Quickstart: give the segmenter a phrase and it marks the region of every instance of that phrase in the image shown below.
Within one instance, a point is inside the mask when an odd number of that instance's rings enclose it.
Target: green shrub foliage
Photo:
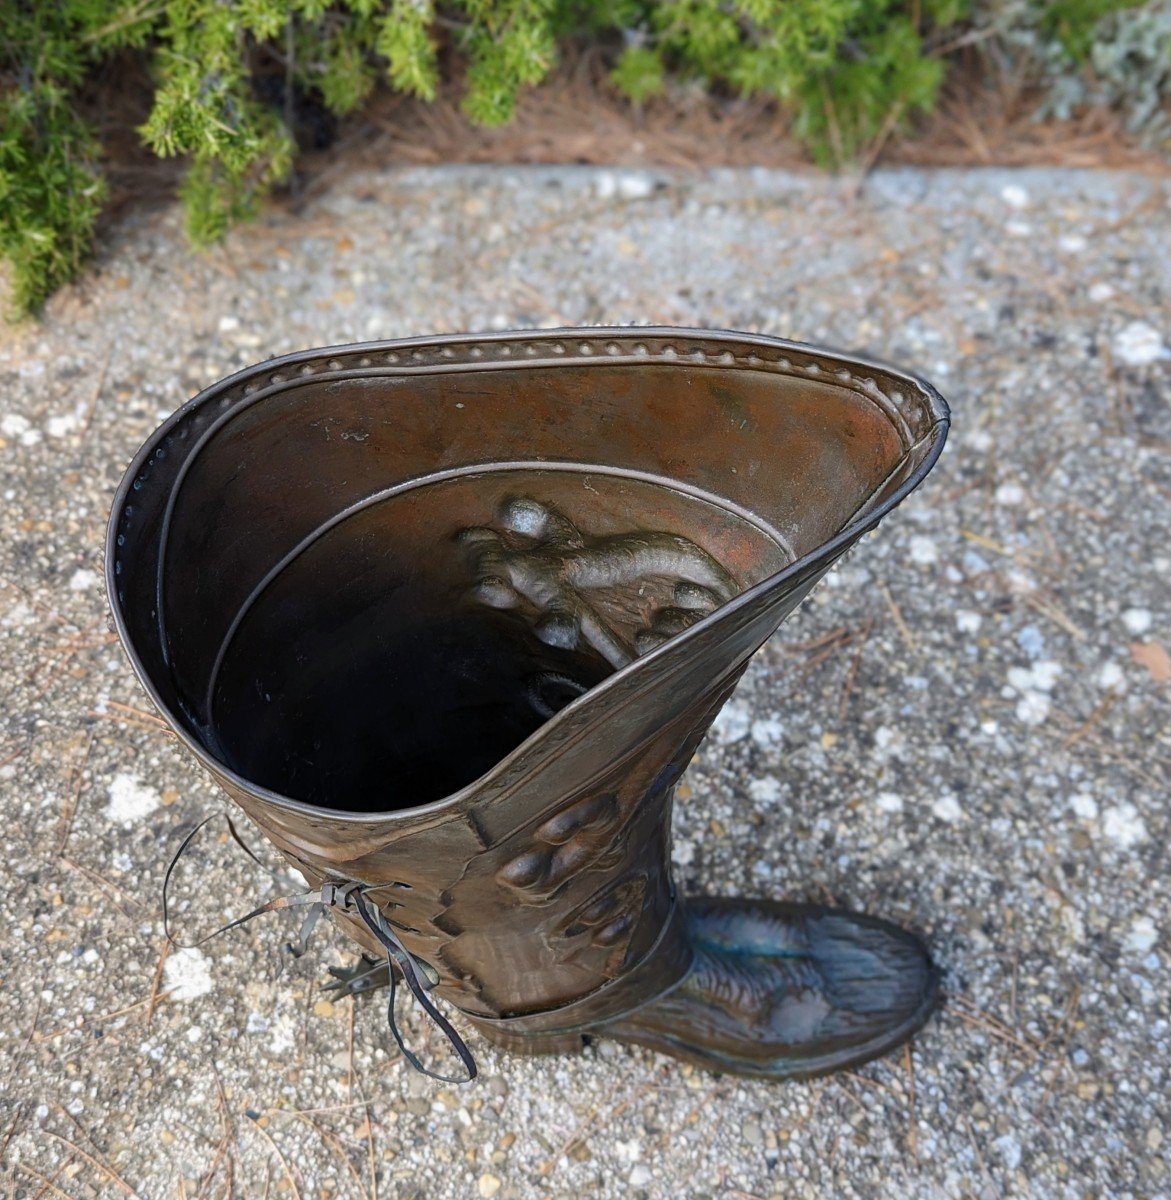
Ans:
[[[289,175],[299,144],[295,108],[309,104],[340,117],[360,107],[380,79],[393,89],[432,100],[444,72],[459,72],[467,117],[486,126],[510,120],[520,91],[547,76],[565,39],[594,39],[611,54],[613,83],[637,106],[671,86],[694,82],[730,94],[774,97],[794,114],[794,127],[820,163],[840,167],[934,103],[946,64],[938,51],[965,22],[1016,24],[1072,60],[1090,58],[1098,28],[1135,0],[980,0],[970,15],[967,0],[0,0],[0,254],[9,262],[12,306],[17,314],[33,312],[58,285],[78,274],[105,197],[96,138],[76,107],[85,79],[118,52],[145,55],[155,83],[153,106],[140,134],[157,155],[183,157],[187,169],[181,191],[189,236],[196,246],[216,241],[235,222],[252,215],[264,194]],[[1166,64],[1152,94],[1159,106]]]
[[[1128,130],[1150,145],[1171,151],[1171,122],[1168,111],[1171,94],[1171,0],[981,0],[973,13],[977,34],[1003,66],[1045,84],[1045,95],[1037,115],[1064,118],[1086,105],[1110,107],[1124,113]]]
[[[94,166],[97,150],[91,131],[72,109],[71,96],[94,59],[95,46],[87,40],[92,28],[85,8],[16,2],[0,6],[0,251],[11,267],[13,305],[18,313],[35,310],[52,290],[79,272],[104,198],[104,185]]]

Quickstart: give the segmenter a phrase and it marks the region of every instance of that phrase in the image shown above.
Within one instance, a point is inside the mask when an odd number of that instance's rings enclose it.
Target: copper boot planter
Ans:
[[[462,1024],[517,1052],[568,1050],[595,1034],[636,1041],[719,1070],[781,1080],[857,1064],[897,1046],[926,1020],[936,1000],[937,974],[918,939],[873,917],[767,900],[680,899],[669,870],[670,809],[677,780],[753,654],[843,553],[923,480],[944,446],[948,408],[930,386],[895,369],[764,336],[674,329],[589,329],[429,338],[307,351],[252,367],[209,388],[169,419],[138,453],[116,498],[108,540],[108,582],[116,624],[140,680],[180,738],[262,831],[313,884],[353,884]],[[381,948],[353,907],[335,906],[334,917],[368,949]]]

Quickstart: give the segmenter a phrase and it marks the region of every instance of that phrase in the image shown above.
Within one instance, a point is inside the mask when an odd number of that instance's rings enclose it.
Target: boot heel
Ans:
[[[503,1030],[486,1024],[477,1024],[478,1031],[489,1041],[498,1047],[509,1052],[524,1055],[578,1054],[584,1047],[585,1035],[581,1033],[559,1033],[555,1032],[526,1034]]]

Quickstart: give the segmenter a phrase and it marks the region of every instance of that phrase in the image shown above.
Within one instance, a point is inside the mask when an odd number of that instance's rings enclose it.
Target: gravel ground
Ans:
[[[1153,1197],[1170,1195],[1171,895],[1167,877],[1171,580],[1171,184],[1142,176],[1046,172],[878,172],[865,185],[758,171],[675,177],[588,170],[447,168],[352,176],[293,215],[276,210],[205,258],[187,254],[175,210],[138,215],[115,229],[88,278],[53,301],[43,325],[1,334],[0,664],[8,695],[0,722],[1,847],[12,885],[0,941],[0,1156],[14,1197],[351,1197]],[[161,962],[160,876],[181,834],[227,804],[159,726],[109,631],[100,573],[103,524],[123,466],[153,427],[198,388],[241,365],[294,348],[433,331],[622,322],[730,326],[849,347],[921,369],[953,403],[953,439],[930,482],[849,558],[758,657],[692,766],[676,816],[675,856],[685,889],[840,900],[922,928],[946,970],[949,1004],[904,1054],[826,1082],[780,1086],[716,1077],[637,1049],[602,1043],[573,1058],[519,1061],[470,1036],[483,1080],[464,1089],[433,1084],[405,1069],[390,1047],[377,1001],[329,1003],[320,990],[327,966],[352,960],[334,933],[278,978],[275,948],[290,930],[275,916]],[[207,929],[268,884],[214,837],[200,862],[216,892],[188,903],[181,922]]]

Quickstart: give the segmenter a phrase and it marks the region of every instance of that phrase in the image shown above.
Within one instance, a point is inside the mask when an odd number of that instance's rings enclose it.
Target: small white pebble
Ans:
[[[1001,190],[1001,199],[1012,208],[1019,209],[1027,207],[1029,203],[1029,193],[1024,187],[1016,184],[1007,184]]]
[[[875,797],[874,801],[877,808],[884,812],[893,814],[903,811],[904,805],[902,797],[892,792],[880,792]]]
[[[617,180],[617,192],[620,197],[627,200],[642,199],[649,197],[654,192],[654,182],[649,176],[641,174],[624,174]]]
[[[1033,226],[1028,222],[1016,220],[1009,220],[1005,226],[1005,230],[1008,235],[1015,238],[1026,238],[1032,236],[1033,232]]]
[[[885,726],[880,726],[874,733],[874,756],[881,761],[886,761],[892,758],[901,758],[904,750],[906,741],[905,736],[900,730]]]
[[[1140,636],[1148,632],[1152,624],[1152,615],[1148,610],[1140,608],[1132,608],[1125,611],[1122,615],[1123,622],[1128,632],[1133,635]]]
[[[1062,672],[1062,665],[1050,659],[1036,662],[1032,668],[1033,686],[1042,691],[1048,692],[1053,690],[1058,679]]]
[[[160,805],[161,799],[155,790],[145,785],[134,775],[122,773],[113,778],[108,791],[109,800],[106,810],[107,819],[126,827],[152,814]]]
[[[1062,235],[1058,240],[1058,245],[1061,250],[1067,253],[1079,253],[1085,250],[1088,245],[1088,240],[1082,235],[1078,234]]]
[[[644,1187],[651,1182],[652,1177],[651,1172],[644,1164],[637,1164],[632,1169],[629,1176],[629,1182],[631,1186],[638,1187]]]
[[[1048,718],[1050,707],[1049,699],[1041,692],[1030,690],[1023,694],[1016,707],[1016,713],[1018,720],[1027,725],[1036,726],[1041,724]]]
[[[1109,661],[1100,668],[1097,674],[1097,685],[1104,690],[1110,690],[1118,688],[1124,681],[1124,673],[1120,664],[1114,661]]]
[[[1031,690],[1046,692],[1052,691],[1064,668],[1058,662],[1051,660],[1042,660],[1027,668],[1021,667],[1011,667],[1006,675],[1009,686],[1022,694]]]
[[[962,817],[962,811],[954,795],[946,794],[935,801],[932,806],[932,812],[938,819],[947,823],[954,823]]]
[[[1107,837],[1124,847],[1131,847],[1145,840],[1147,836],[1145,823],[1133,804],[1124,802],[1105,811],[1103,822],[1103,831]]]
[[[968,635],[974,635],[978,633],[982,624],[982,615],[974,611],[965,609],[958,609],[955,614],[956,625],[959,632]]]
[[[1153,948],[1159,939],[1159,932],[1150,917],[1142,916],[1133,921],[1125,941],[1126,949],[1137,954],[1145,954]]]
[[[695,860],[695,847],[690,841],[679,840],[674,843],[672,850],[672,859],[675,864],[683,867],[690,866]]]
[[[239,319],[232,315],[225,315],[219,319],[218,326],[219,332],[224,333],[232,332],[238,329],[240,325]]]
[[[71,414],[49,418],[45,423],[44,430],[47,435],[54,438],[64,437],[77,426],[77,417]]]
[[[1107,283],[1103,282],[1093,284],[1089,289],[1088,294],[1089,299],[1094,302],[1099,303],[1105,302],[1114,297],[1115,293],[1114,287]]]
[[[212,991],[214,986],[208,958],[196,948],[181,948],[172,952],[165,962],[163,984],[171,1000],[186,1001],[198,998]]]
[[[921,535],[910,538],[910,556],[912,561],[919,565],[930,565],[938,562],[938,550],[935,542],[931,539]]]
[[[1013,483],[1007,483],[999,486],[995,492],[995,502],[999,505],[1007,507],[1016,507],[1024,504],[1026,497],[1024,490],[1020,485]]]
[[[755,720],[751,727],[751,738],[759,746],[766,748],[774,745],[781,741],[783,734],[783,726],[780,720],[774,716]]]
[[[1043,633],[1035,626],[1030,625],[1022,628],[1017,634],[1015,639],[1018,645],[1030,659],[1036,659],[1040,657],[1044,650],[1045,643]]]
[[[1115,356],[1126,364],[1132,366],[1148,365],[1162,358],[1171,356],[1163,344],[1160,334],[1148,323],[1141,321],[1133,321],[1124,327],[1114,338],[1113,345]]]
[[[748,786],[748,794],[753,801],[763,804],[773,804],[780,798],[781,790],[779,782],[774,778],[763,778],[752,780]]]
[[[290,1015],[284,1014],[271,1023],[270,1034],[268,1041],[269,1052],[274,1057],[283,1058],[293,1052],[300,1031]]]
[[[0,419],[0,434],[6,437],[19,437],[30,430],[31,424],[27,418],[20,414],[10,413]]]
[[[97,585],[100,577],[93,570],[82,568],[75,571],[70,578],[69,583],[70,589],[76,591],[87,590]]]
[[[1084,820],[1095,820],[1098,815],[1098,806],[1093,796],[1087,793],[1081,792],[1074,795],[1069,799],[1070,807],[1077,817]]]

